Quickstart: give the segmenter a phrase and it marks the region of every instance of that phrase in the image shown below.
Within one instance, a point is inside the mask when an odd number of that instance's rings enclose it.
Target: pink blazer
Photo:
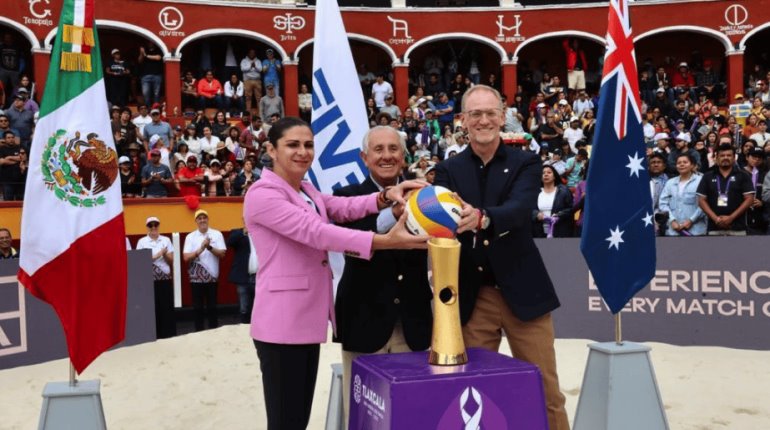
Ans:
[[[283,179],[265,168],[259,181],[249,188],[244,200],[244,216],[249,234],[255,246],[259,263],[251,325],[251,335],[254,339],[270,343],[291,344],[303,344],[324,343],[327,339],[327,321],[331,320],[335,330],[332,275],[327,251],[336,251],[366,259],[370,259],[373,233],[343,228],[331,224],[330,220],[341,223],[353,221],[378,212],[376,194],[347,198],[322,194],[308,182],[303,182],[301,188],[311,198],[318,208],[318,213]]]

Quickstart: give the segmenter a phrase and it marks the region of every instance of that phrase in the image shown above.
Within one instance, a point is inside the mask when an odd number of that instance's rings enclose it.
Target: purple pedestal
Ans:
[[[362,356],[353,362],[349,429],[383,430],[432,429],[449,430],[480,429],[518,429],[535,430],[548,429],[543,388],[540,372],[536,366],[510,357],[482,349],[473,348],[467,350],[469,361],[466,365],[449,367],[428,365],[428,352]]]

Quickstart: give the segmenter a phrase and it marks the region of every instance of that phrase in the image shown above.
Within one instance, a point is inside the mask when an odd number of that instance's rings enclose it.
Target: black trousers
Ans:
[[[204,330],[204,318],[208,318],[209,328],[216,328],[220,325],[218,324],[217,305],[217,282],[210,283],[191,283],[192,294],[194,315],[194,323],[196,332]],[[204,300],[205,302],[205,314],[204,311]]]
[[[254,344],[260,361],[267,418],[267,430],[305,430],[309,422],[317,376],[320,351],[320,344],[294,345],[268,343],[254,340]]]
[[[155,280],[154,285],[155,309],[156,337],[160,339],[176,336],[176,325],[174,312],[173,289],[173,285],[172,280]]]

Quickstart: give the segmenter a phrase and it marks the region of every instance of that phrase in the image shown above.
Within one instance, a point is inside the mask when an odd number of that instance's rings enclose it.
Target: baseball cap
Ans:
[[[208,212],[202,209],[198,209],[194,214],[194,219],[197,219],[199,216],[204,215],[207,217],[208,217]]]
[[[753,156],[762,158],[763,156],[764,158],[765,153],[763,149],[758,147],[754,147],[749,151],[748,156]]]
[[[191,154],[187,157],[187,161],[191,160],[195,160],[197,163],[197,159],[198,160],[196,155],[192,154]]]
[[[568,105],[568,101],[565,99],[563,99],[558,102],[559,105]]]
[[[271,83],[270,83],[266,85],[266,88],[274,88],[274,85]]]
[[[146,219],[145,225],[149,225],[151,222],[155,222],[159,224],[160,224],[160,220],[157,217],[151,216]]]
[[[682,141],[689,143],[691,142],[691,138],[690,134],[685,132],[686,133],[681,133],[676,136],[675,139],[675,140]]]
[[[158,134],[154,134],[150,137],[149,142],[149,143],[152,147],[154,145],[161,139],[159,135]]]
[[[734,95],[734,99],[743,99],[744,97],[745,96],[741,93],[737,93]]]
[[[118,160],[118,164],[129,163],[131,162],[130,158],[126,156],[120,156]]]
[[[113,54],[118,53],[121,51],[119,49],[115,48],[111,50],[111,55],[115,55]]]
[[[680,68],[685,67],[683,68],[688,68],[688,64],[685,62],[681,62],[678,67]]]
[[[181,125],[176,125],[174,129],[176,130],[174,131],[181,131],[182,129]]]
[[[656,93],[665,93],[665,89],[663,87],[659,87],[656,91]]]
[[[161,155],[160,150],[156,149],[152,149],[150,152],[151,157],[152,156],[156,156],[155,155],[159,156]]]
[[[762,80],[758,80],[756,83],[756,86],[760,86],[765,84],[764,83]]]
[[[578,117],[576,116],[572,116],[570,119],[570,123],[573,122],[578,122],[580,121]]]
[[[562,155],[562,150],[560,148],[556,148],[551,152],[555,155]]]
[[[541,102],[542,103],[537,104],[536,108],[543,108],[547,107],[546,104]]]
[[[195,124],[191,123],[186,126],[187,129],[196,129],[196,128]]]
[[[433,110],[429,109],[427,109],[423,112],[427,115],[428,114],[433,114]]]
[[[424,98],[419,98],[416,103],[418,104],[418,105],[426,102],[426,99]]]
[[[654,135],[653,140],[657,141],[660,140],[666,140],[670,139],[670,136],[666,133],[658,133]]]
[[[220,165],[221,167],[221,162],[217,159],[212,159],[209,164],[212,165],[217,164],[215,165]]]
[[[269,48],[264,52],[269,53],[274,53],[274,50]]]
[[[156,114],[160,114],[160,110],[158,109],[152,109],[150,113],[152,115]]]

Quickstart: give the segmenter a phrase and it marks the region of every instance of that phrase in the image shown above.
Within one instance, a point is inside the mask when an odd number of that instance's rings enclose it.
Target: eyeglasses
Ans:
[[[486,110],[477,110],[465,111],[465,115],[474,120],[478,120],[485,116],[488,118],[492,118],[497,117],[502,114],[502,109],[490,109]]]
[[[156,222],[152,222],[146,225],[150,228],[155,228],[159,227],[159,223]]]

